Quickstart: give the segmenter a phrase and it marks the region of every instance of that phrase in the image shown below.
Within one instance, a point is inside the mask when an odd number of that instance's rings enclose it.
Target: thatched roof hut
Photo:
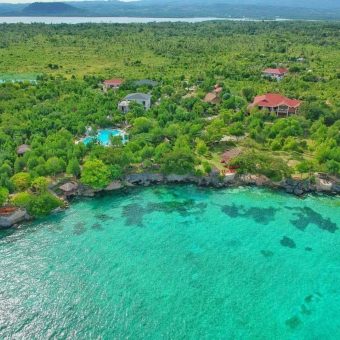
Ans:
[[[59,189],[63,191],[66,194],[74,193],[78,188],[78,184],[77,184],[73,182],[68,182],[59,187]]]

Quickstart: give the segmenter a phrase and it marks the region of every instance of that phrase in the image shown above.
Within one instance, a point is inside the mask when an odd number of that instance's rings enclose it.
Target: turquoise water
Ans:
[[[0,339],[43,339],[52,338],[85,339],[340,339],[340,198],[310,196],[304,199],[257,189],[232,189],[224,190],[200,189],[193,186],[177,186],[136,189],[97,198],[77,201],[65,212],[14,230],[2,231],[0,235]]]
[[[110,145],[110,138],[113,137],[121,136],[122,138],[122,142],[125,143],[127,142],[127,138],[126,134],[122,131],[117,129],[107,129],[103,130],[99,130],[97,136],[92,137],[92,136],[87,137],[81,140],[86,145],[90,143],[91,141],[96,140],[101,144],[106,146]]]

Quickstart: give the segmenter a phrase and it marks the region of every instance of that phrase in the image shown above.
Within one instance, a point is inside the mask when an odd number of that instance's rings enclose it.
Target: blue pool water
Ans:
[[[152,339],[301,340],[340,340],[340,199],[322,196],[299,199],[285,194],[254,188],[216,190],[189,186],[166,186],[132,189],[95,198],[75,201],[67,211],[19,228],[0,232],[0,339]]]
[[[127,142],[127,138],[126,134],[122,131],[117,129],[106,129],[102,130],[99,130],[97,136],[91,136],[85,137],[82,141],[85,145],[89,144],[91,141],[96,140],[102,145],[106,146],[110,145],[110,139],[111,137],[120,136],[122,137],[122,142],[125,143]]]

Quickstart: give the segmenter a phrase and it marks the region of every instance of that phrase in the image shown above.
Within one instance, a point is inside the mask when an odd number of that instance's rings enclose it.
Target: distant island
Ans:
[[[61,2],[43,3],[38,2],[30,4],[21,11],[20,14],[26,16],[51,16],[51,14],[54,16],[85,16],[88,14],[86,10],[79,8],[77,8],[71,5]]]
[[[116,0],[110,1],[93,1],[55,2],[47,3],[35,2],[31,4],[16,4],[0,3],[0,16],[36,16],[59,17],[71,16],[98,17],[126,17],[179,18],[207,17],[228,18],[277,19],[279,18],[290,19],[319,20],[340,20],[340,4],[330,0],[313,0],[309,1],[303,0],[296,2],[289,0],[276,1],[268,0],[214,0],[210,1],[196,0],[166,0],[162,1],[150,0],[144,0],[133,2],[124,2]]]

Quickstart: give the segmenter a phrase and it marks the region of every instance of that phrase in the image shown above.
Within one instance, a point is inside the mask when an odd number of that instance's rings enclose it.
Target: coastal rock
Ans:
[[[78,194],[79,196],[88,197],[94,197],[97,191],[89,187],[81,185],[82,186],[79,186],[78,190]]]
[[[181,175],[171,174],[166,176],[166,181],[170,183],[183,183],[194,182],[198,182],[197,177],[196,177],[189,175]]]
[[[309,180],[300,180],[290,179],[286,179],[281,182],[280,186],[288,193],[289,193],[293,194],[297,196],[301,196],[306,193],[310,192],[313,190],[313,186]]]
[[[256,175],[248,174],[246,175],[241,175],[239,178],[242,184],[249,185],[263,186],[271,184],[271,182],[266,176],[260,175]]]
[[[337,194],[340,193],[340,185],[339,180],[337,177],[328,175],[329,174],[321,173],[315,173],[315,180],[316,184],[315,185],[316,191],[320,192],[331,193]]]
[[[221,178],[212,174],[208,175],[210,176],[205,176],[198,178],[197,177],[198,183],[196,183],[200,186],[203,186],[219,188],[223,187],[225,184]]]
[[[121,181],[114,181],[110,183],[105,189],[105,191],[113,191],[118,190],[124,187],[123,186],[123,185]]]
[[[19,223],[30,220],[31,218],[30,216],[25,209],[17,209],[12,213],[6,216],[0,216],[0,228],[9,228]]]
[[[316,181],[316,187],[317,191],[319,191],[323,192],[323,191],[327,192],[331,192],[333,188],[333,184],[332,182],[325,179],[319,178],[317,176]]]
[[[223,182],[226,184],[231,184],[235,182],[236,177],[236,173],[228,173],[226,174],[225,174],[223,178]]]
[[[164,182],[164,176],[160,174],[140,173],[138,174],[131,174],[126,176],[125,181],[128,183],[133,184],[148,185],[153,184],[160,183]]]

